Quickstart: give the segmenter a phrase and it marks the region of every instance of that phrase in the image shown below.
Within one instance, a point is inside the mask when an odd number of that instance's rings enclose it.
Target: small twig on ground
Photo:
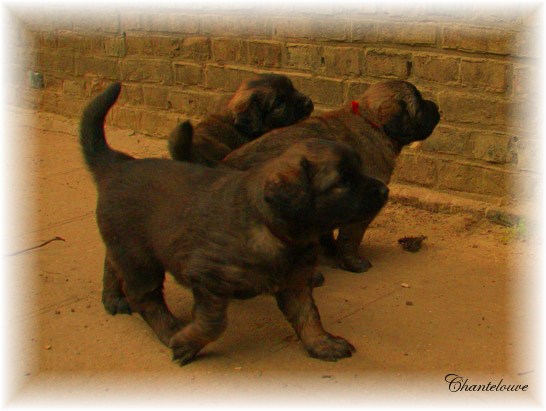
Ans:
[[[61,241],[65,242],[66,240],[60,237],[57,236],[53,238],[49,240],[48,240],[41,244],[36,246],[25,249],[8,254],[4,255],[8,257],[13,256],[42,247],[54,241]]]

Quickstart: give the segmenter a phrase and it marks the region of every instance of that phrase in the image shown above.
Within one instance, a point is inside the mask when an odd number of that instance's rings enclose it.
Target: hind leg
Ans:
[[[132,312],[128,302],[123,292],[122,286],[123,288],[122,280],[118,271],[106,255],[104,263],[103,285],[102,298],[102,302],[107,312],[112,315],[121,314],[131,314]]]
[[[173,351],[173,359],[184,365],[194,360],[200,350],[209,343],[219,338],[225,329],[227,324],[227,308],[229,303],[229,299],[224,297],[218,296],[204,289],[193,288],[194,304],[192,316],[192,321],[173,336],[170,342],[170,346]]]
[[[130,311],[139,313],[164,344],[168,345],[171,338],[179,329],[183,327],[183,323],[172,314],[166,305],[163,293],[163,284],[165,276],[164,270],[160,263],[149,257],[145,252],[135,253],[130,257],[125,253],[120,255],[110,251],[105,264],[105,289],[102,297],[111,305],[115,303],[119,305],[124,302],[128,305]]]
[[[124,291],[128,301],[132,310],[138,312],[159,338],[165,345],[169,345],[169,342],[174,334],[184,326],[183,322],[174,316],[170,311],[165,302],[163,290],[164,271],[152,271],[138,272],[126,277],[124,284]],[[141,281],[144,277],[146,281]]]

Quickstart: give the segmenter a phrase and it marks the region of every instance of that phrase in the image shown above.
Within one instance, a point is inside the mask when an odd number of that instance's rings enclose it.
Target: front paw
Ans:
[[[320,287],[324,284],[325,280],[324,276],[321,272],[315,271],[309,281],[309,286],[312,288],[316,288]]]
[[[359,257],[358,255],[338,255],[337,259],[337,263],[338,267],[344,270],[357,273],[367,272],[373,265],[367,259]]]
[[[169,346],[171,347],[173,354],[173,361],[178,361],[181,367],[193,361],[196,357],[201,347],[196,347],[196,344],[182,338],[175,336],[171,340]]]
[[[326,334],[306,346],[308,352],[311,357],[320,359],[326,361],[336,361],[343,358],[351,357],[356,350],[349,342],[342,338],[334,336],[330,334]]]

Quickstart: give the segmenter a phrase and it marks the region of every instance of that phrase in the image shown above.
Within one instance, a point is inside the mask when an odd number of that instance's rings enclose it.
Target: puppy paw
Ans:
[[[320,359],[326,361],[336,361],[343,358],[351,357],[356,350],[349,342],[342,338],[334,336],[330,334],[326,334],[306,347],[308,352],[311,357]]]
[[[314,272],[312,277],[310,278],[309,282],[309,286],[313,288],[321,287],[324,284],[325,280],[325,279],[322,273],[320,272]]]
[[[172,350],[173,354],[173,361],[177,361],[181,367],[193,361],[196,357],[200,349],[195,346],[195,344],[182,338],[179,338],[175,335],[171,340],[169,344]]]
[[[364,258],[360,258],[359,256],[338,256],[337,263],[340,268],[347,271],[358,273],[366,272],[373,266],[368,260]]]
[[[129,304],[124,296],[103,296],[103,305],[105,309],[108,313],[112,315],[121,314],[126,314],[131,315],[132,311]]]

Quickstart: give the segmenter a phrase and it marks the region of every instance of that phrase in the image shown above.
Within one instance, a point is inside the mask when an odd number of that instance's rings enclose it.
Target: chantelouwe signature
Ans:
[[[468,379],[456,374],[447,374],[444,379],[448,384],[449,391],[454,392],[473,392],[477,391],[500,392],[508,392],[527,391],[529,385],[511,384],[503,383],[503,379],[496,383],[490,382],[486,384],[476,384],[470,383]]]

